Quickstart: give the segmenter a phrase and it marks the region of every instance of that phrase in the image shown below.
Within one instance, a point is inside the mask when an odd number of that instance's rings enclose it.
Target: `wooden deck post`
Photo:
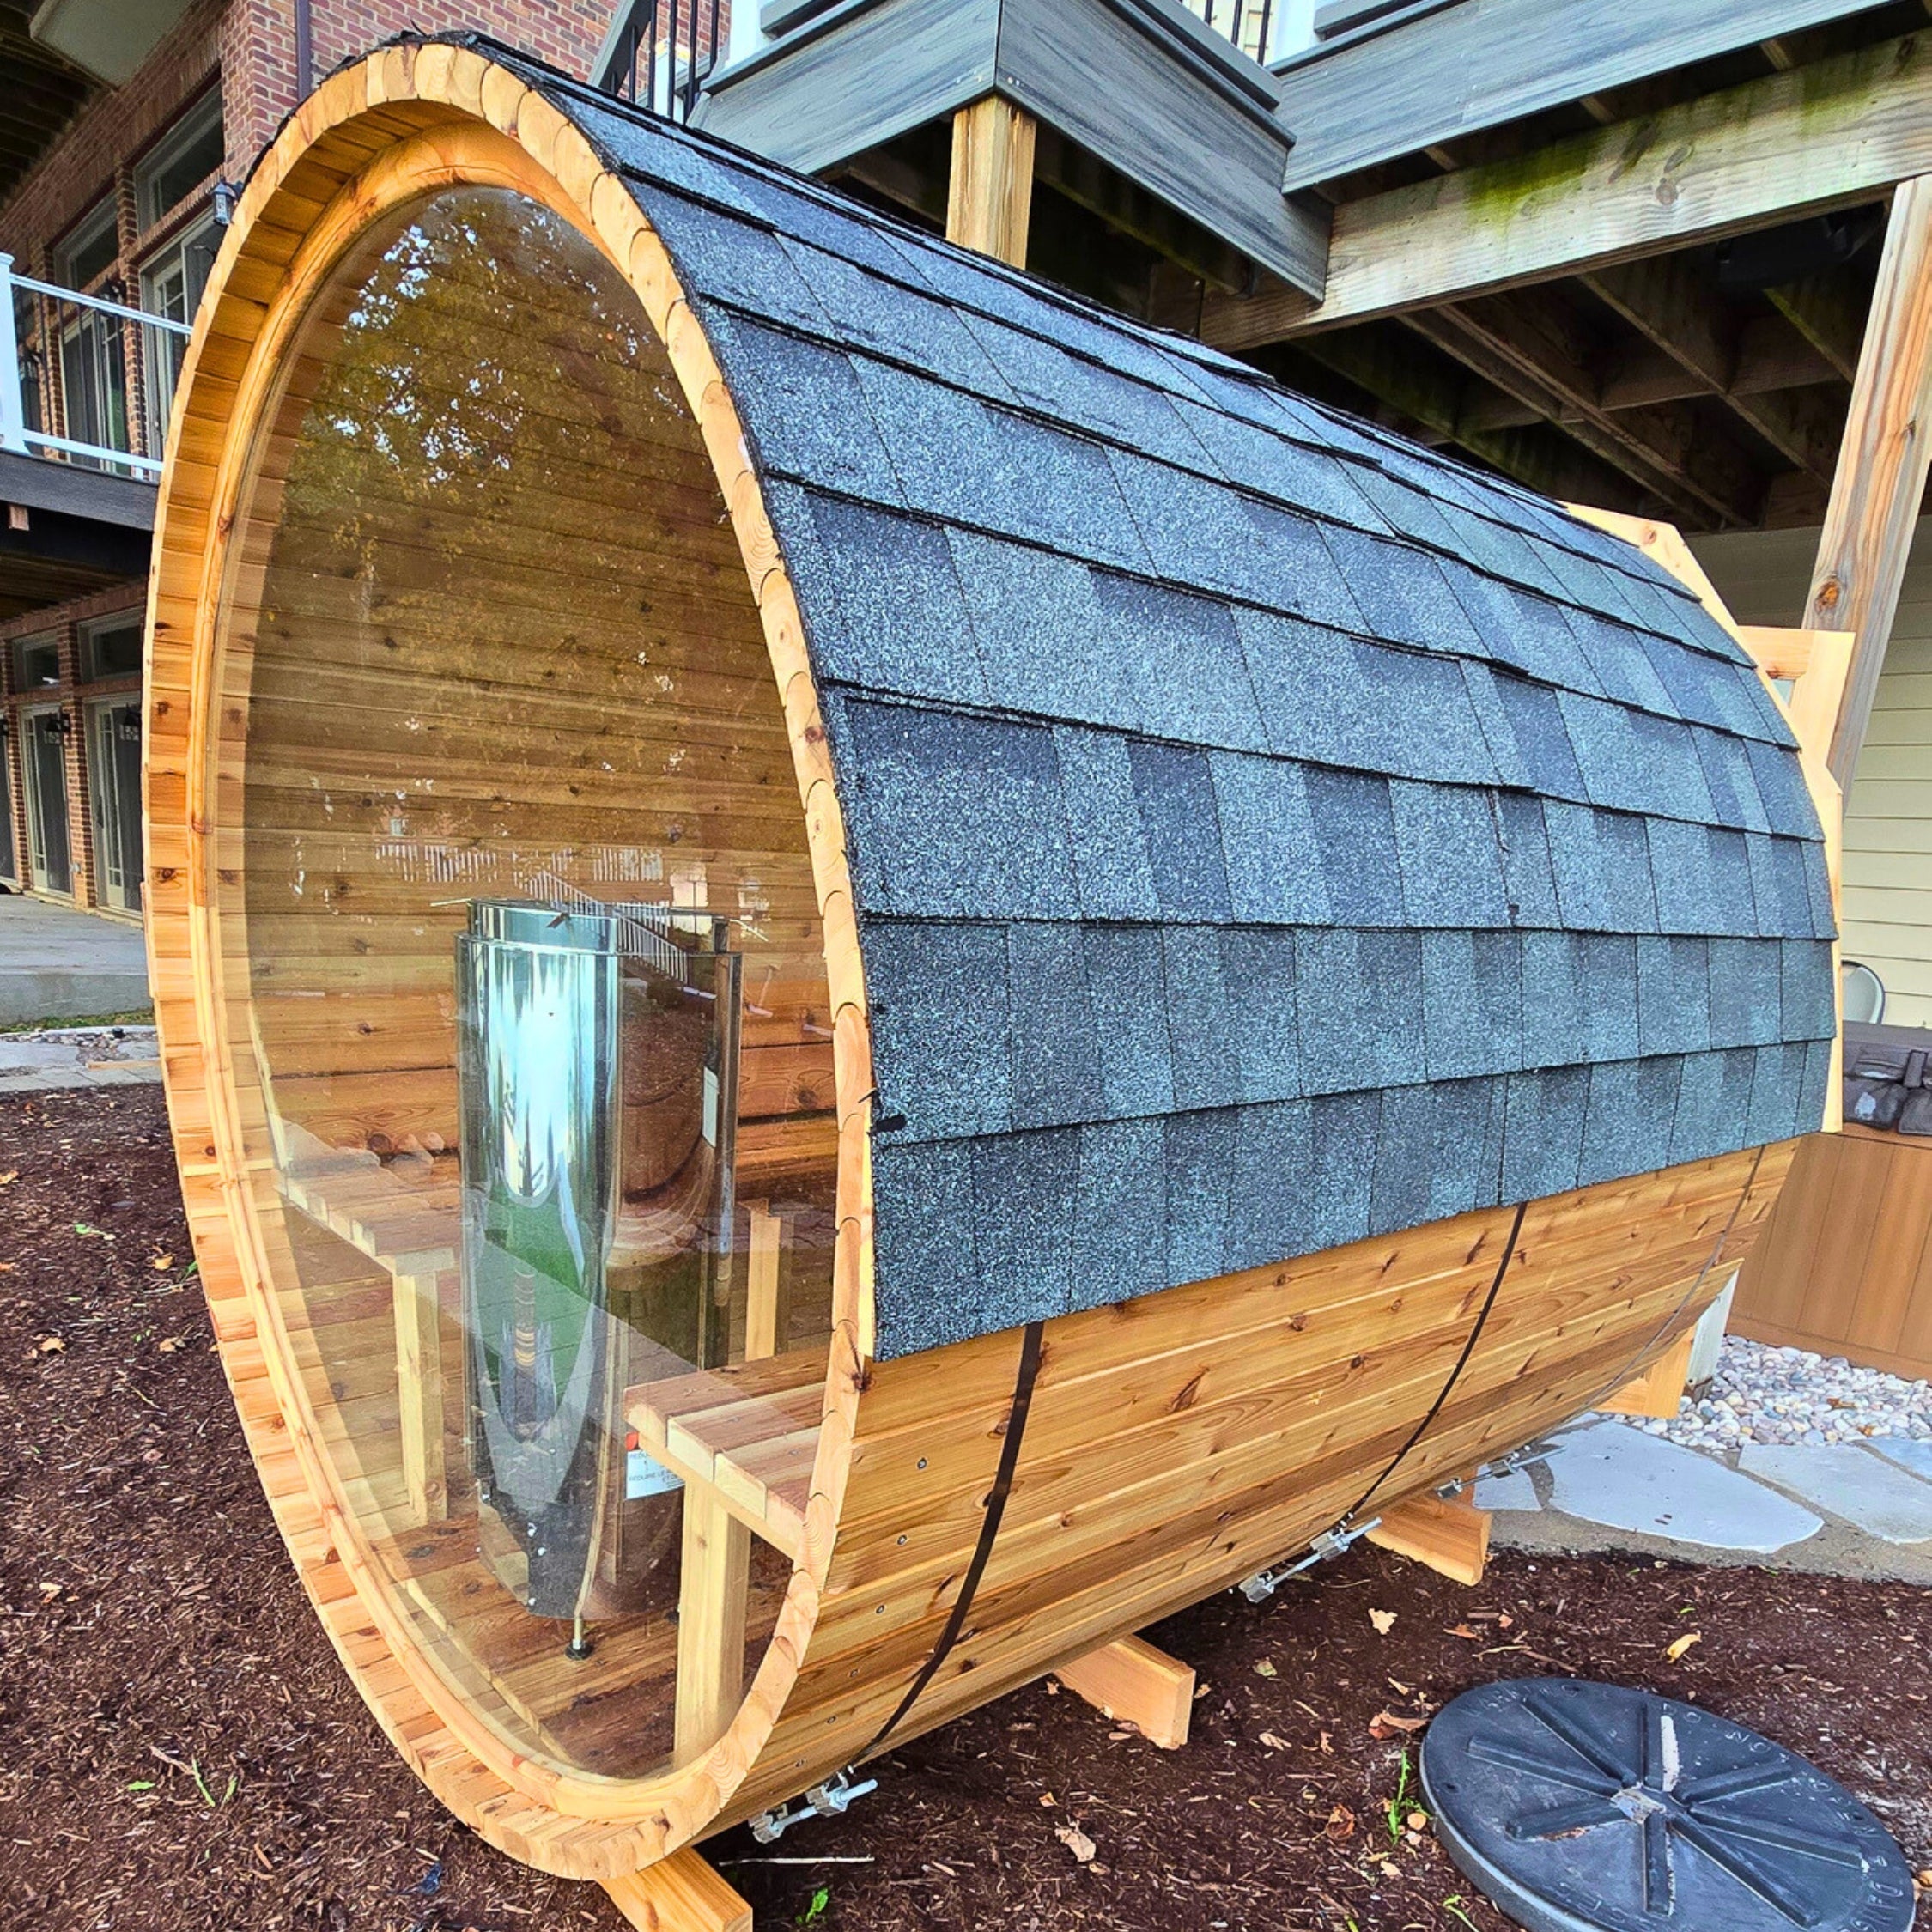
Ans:
[[[1846,427],[1814,567],[1805,627],[1856,633],[1850,674],[1832,739],[1829,769],[1848,793],[1872,709],[1932,457],[1932,176],[1902,182],[1895,191],[1878,278],[1867,324]]]
[[[1163,1749],[1178,1749],[1188,1741],[1196,1675],[1194,1668],[1170,1656],[1139,1637],[1127,1637],[1076,1659],[1053,1672],[1065,1687],[1113,1719],[1132,1722],[1150,1741]]]
[[[954,113],[946,238],[1024,270],[1025,265],[1033,186],[1036,124],[1030,115],[998,95],[989,95]]]
[[[603,1881],[614,1905],[638,1932],[752,1932],[753,1917],[750,1907],[699,1854],[687,1847],[659,1862],[623,1877]]]

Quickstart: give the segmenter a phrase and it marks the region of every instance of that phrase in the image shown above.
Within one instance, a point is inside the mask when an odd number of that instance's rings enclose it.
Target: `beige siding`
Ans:
[[[1844,900],[1844,955],[1871,965],[1886,984],[1888,1020],[1932,1026],[1932,518],[1919,526],[1868,732],[1847,807]],[[1739,622],[1785,625],[1797,621],[1804,605],[1818,532],[1804,530],[1735,534],[1695,539],[1692,546]]]

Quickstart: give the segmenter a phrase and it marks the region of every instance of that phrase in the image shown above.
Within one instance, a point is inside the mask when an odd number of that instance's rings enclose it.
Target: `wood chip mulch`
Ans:
[[[544,1878],[495,1854],[442,1812],[393,1754],[332,1659],[280,1549],[222,1381],[182,1221],[158,1089],[5,1097],[0,1124],[0,1928],[41,1932],[544,1932],[624,1923],[598,1888]],[[1619,1558],[1498,1558],[1477,1592],[1362,1546],[1260,1610],[1224,1594],[1148,1633],[1200,1673],[1191,1744],[1170,1754],[1042,1684],[888,1754],[879,1790],[840,1822],[806,1824],[769,1849],[736,1830],[707,1846],[756,1908],[760,1927],[897,1932],[907,1927],[1229,1932],[1495,1932],[1507,1923],[1458,1876],[1431,1837],[1413,1777],[1417,1736],[1433,1710],[1465,1687],[1505,1674],[1580,1674],[1697,1698],[1807,1753],[1876,1808],[1918,1870],[1932,1867],[1932,1593],[1911,1586]]]

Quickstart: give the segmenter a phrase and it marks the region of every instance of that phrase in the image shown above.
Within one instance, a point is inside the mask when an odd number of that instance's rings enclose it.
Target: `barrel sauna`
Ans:
[[[158,524],[149,666],[149,939],[174,1142],[222,1357],[275,1514],[324,1627],[396,1747],[449,1807],[500,1848],[550,1872],[620,1881],[696,1839],[1529,1439],[1635,1378],[1707,1305],[1775,1200],[1795,1136],[1820,1123],[1835,1033],[1833,908],[1820,814],[1784,706],[1721,617],[1637,546],[1534,496],[1302,399],[1199,344],[1121,321],[475,39],[399,43],[332,76],[281,131],[240,197],[185,358]]]

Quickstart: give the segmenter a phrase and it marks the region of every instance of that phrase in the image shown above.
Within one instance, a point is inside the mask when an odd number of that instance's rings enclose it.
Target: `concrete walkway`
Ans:
[[[1683,1447],[1607,1418],[1592,1416],[1555,1433],[1545,1461],[1477,1484],[1478,1505],[1496,1511],[1493,1535],[1498,1544],[1552,1553],[1620,1550],[1696,1562],[1749,1563],[1852,1576],[1890,1577],[1932,1585],[1932,1444],[1892,1439],[1852,1443],[1751,1445],[1733,1456]]]
[[[142,1011],[149,1005],[143,938],[139,926],[20,895],[0,895],[0,1026],[91,1018]]]
[[[68,1028],[0,1035],[0,1093],[125,1085],[156,1082],[161,1078],[157,1038],[152,1027],[132,1026],[107,1029]]]

